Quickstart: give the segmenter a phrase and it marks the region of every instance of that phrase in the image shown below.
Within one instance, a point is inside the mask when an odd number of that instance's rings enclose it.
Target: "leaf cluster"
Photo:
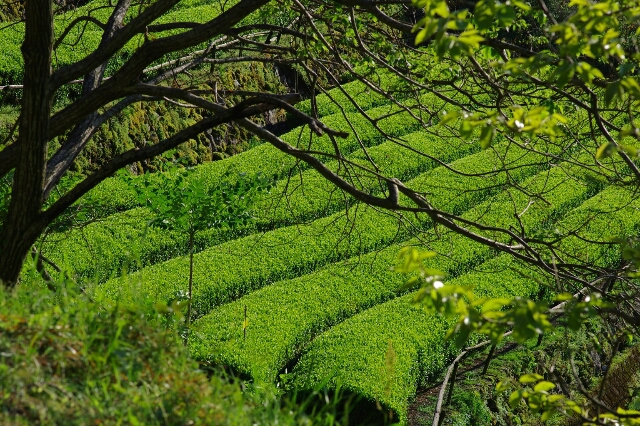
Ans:
[[[137,193],[140,204],[147,207],[153,213],[153,218],[150,224],[167,229],[179,230],[192,235],[200,231],[213,228],[230,228],[238,226],[246,226],[252,218],[251,208],[261,192],[270,190],[273,184],[272,180],[260,175],[252,177],[241,175],[232,183],[223,180],[220,186],[207,190],[202,178],[195,178],[187,179],[184,173],[174,173],[162,173],[152,180],[148,178],[138,179],[130,179]]]

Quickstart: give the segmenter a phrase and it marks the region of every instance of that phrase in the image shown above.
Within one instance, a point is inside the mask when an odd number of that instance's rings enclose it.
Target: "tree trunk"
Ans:
[[[47,147],[49,136],[49,120],[52,103],[50,84],[53,37],[53,13],[51,0],[27,0],[25,5],[26,15],[25,39],[21,49],[24,60],[24,88],[19,128],[17,161],[14,174],[11,201],[7,215],[0,232],[0,280],[6,287],[13,287],[17,282],[22,265],[31,247],[44,228],[40,215],[43,201],[43,188],[45,179]]]

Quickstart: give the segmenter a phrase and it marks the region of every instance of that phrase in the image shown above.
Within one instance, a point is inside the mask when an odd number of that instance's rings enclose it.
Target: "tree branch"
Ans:
[[[141,148],[135,148],[117,156],[81,182],[59,199],[50,207],[40,215],[38,226],[49,223],[80,198],[99,183],[124,166],[156,156],[176,147],[203,132],[213,127],[264,112],[268,106],[263,104],[246,107],[242,105],[228,109],[221,106],[218,113],[212,117],[208,117],[168,138],[154,145]]]

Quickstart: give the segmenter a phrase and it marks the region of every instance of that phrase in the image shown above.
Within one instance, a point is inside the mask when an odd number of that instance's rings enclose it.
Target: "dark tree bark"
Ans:
[[[50,86],[53,37],[53,15],[52,2],[48,0],[30,0],[25,3],[27,20],[22,51],[25,66],[24,81],[24,90],[19,128],[19,138],[17,142],[17,159],[12,190],[12,196],[5,224],[0,233],[0,281],[10,287],[16,284],[25,257],[43,229],[39,218],[43,201],[43,187],[46,170],[46,157],[49,138],[49,127],[53,93]]]

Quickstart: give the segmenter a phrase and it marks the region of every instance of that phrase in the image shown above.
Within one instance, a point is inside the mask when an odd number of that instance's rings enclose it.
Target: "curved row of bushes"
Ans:
[[[412,303],[414,295],[409,294],[371,308],[358,315],[347,320],[314,340],[310,351],[303,356],[288,379],[296,387],[304,388],[318,382],[321,375],[334,378],[329,386],[339,383],[344,387],[393,410],[402,421],[406,422],[408,402],[415,392],[419,383],[424,384],[441,372],[457,351],[452,342],[445,340],[446,333],[452,322],[430,314],[423,308]],[[498,292],[494,281],[509,281],[513,289],[518,287],[522,296],[527,296],[526,289],[531,287],[531,282],[510,270],[507,257],[500,257],[490,261],[503,260],[497,269],[482,275],[486,283],[480,283],[475,275],[464,275],[449,282],[453,285],[475,285],[478,290],[484,289],[496,296],[507,294]]]
[[[136,209],[113,216],[104,223],[100,222],[66,235],[65,240],[53,242],[50,249],[43,252],[62,264],[71,263],[66,259],[73,259],[72,269],[80,276],[102,281],[118,272],[130,261],[129,269],[137,269],[138,264],[146,265],[163,261],[186,253],[186,235],[141,226],[151,217],[146,209]],[[430,193],[432,188],[448,188],[458,191],[454,212],[481,200],[484,196],[498,192],[509,179],[518,179],[536,172],[543,166],[519,167],[533,160],[536,154],[523,152],[517,147],[504,144],[481,154],[457,160],[450,168],[462,173],[479,173],[477,178],[467,177],[442,167],[412,181],[407,184]],[[307,221],[335,211],[344,200],[334,193],[332,201],[329,196],[335,190],[314,172],[303,173],[302,185],[289,192],[288,199],[278,199],[287,185],[296,186],[284,180],[274,193],[274,197],[257,204],[258,219],[249,229],[224,231],[212,230],[204,232],[197,236],[196,247],[202,249],[254,231],[270,229],[277,225],[287,225],[302,220]],[[394,143],[390,142],[370,149],[369,154],[384,172],[392,176],[407,177],[436,165],[435,161],[407,149],[401,161],[393,161],[403,150]],[[473,145],[454,141],[445,144],[423,132],[417,132],[405,137],[407,146],[414,147],[443,160],[452,159],[475,149]],[[445,190],[429,195],[429,200],[438,205],[440,199],[449,202]],[[508,175],[498,170],[505,164],[514,169]],[[362,157],[363,153],[355,153],[354,158]]]
[[[265,175],[283,179],[291,173],[292,168],[296,168],[294,173],[307,168],[306,164],[299,163],[291,156],[283,153],[268,143],[259,145],[247,151],[219,161],[202,164],[193,168],[190,172],[196,178],[203,178],[207,185],[217,186],[221,179],[232,180],[240,173],[254,174],[259,172]],[[345,114],[337,113],[324,117],[322,121],[331,128],[348,132],[349,137],[339,142],[344,155],[361,148],[360,142],[369,147],[379,144],[384,138],[369,120],[357,113],[350,112]],[[135,193],[121,177],[117,176],[104,181],[89,192],[83,201],[90,205],[97,205],[102,211],[113,212],[134,208],[138,205]],[[379,119],[378,126],[392,136],[401,136],[417,129],[419,124],[409,118],[407,113],[401,113],[397,107],[380,106],[366,111],[372,119]],[[295,146],[310,146],[313,150],[331,153],[334,147],[327,136],[318,137],[306,127],[299,127],[281,136],[283,140]],[[357,129],[357,135],[352,129]],[[421,100],[426,102],[430,98]]]
[[[487,248],[459,235],[441,234],[438,240],[433,230],[416,239],[341,263],[327,266],[311,274],[291,280],[278,282],[216,309],[195,323],[198,338],[191,343],[192,351],[197,358],[232,365],[259,382],[273,382],[287,363],[303,352],[314,336],[363,310],[392,298],[398,294],[406,277],[389,270],[403,245],[425,245],[424,241],[436,240],[427,244],[430,249],[443,255],[434,259],[431,266],[452,275],[460,274],[496,254]],[[523,188],[544,198],[551,204],[539,203],[531,205],[522,219],[527,229],[540,228],[575,207],[597,188],[566,179],[569,171],[556,167],[521,182]],[[516,221],[512,215],[504,214],[504,210],[523,209],[528,206],[531,199],[525,192],[501,193],[467,211],[462,217],[469,220],[477,220],[499,226],[515,225]],[[243,309],[246,305],[250,323],[245,340],[242,329]]]
[[[87,56],[87,52],[93,52],[98,46],[102,37],[102,30],[93,23],[85,25],[81,23],[72,29],[58,48],[55,53],[54,67],[62,67],[75,62]],[[24,22],[20,22],[5,26],[0,32],[0,81],[22,81],[23,60],[20,48],[24,35]],[[157,23],[164,23],[186,21],[191,22],[195,21],[202,22],[212,19],[221,12],[220,6],[201,0],[187,0],[179,3],[173,10],[162,16]],[[57,38],[75,18],[88,14],[103,23],[109,19],[113,6],[108,0],[93,0],[88,4],[58,15],[54,18],[54,31]],[[119,55],[122,59],[134,52],[144,41],[143,34],[124,46]]]
[[[342,212],[304,225],[281,228],[261,234],[256,234],[225,243],[196,254],[195,258],[196,266],[194,276],[194,304],[200,315],[206,314],[215,306],[235,299],[256,289],[279,280],[292,278],[309,272],[323,265],[383,247],[393,241],[409,234],[409,230],[402,227],[396,217],[357,205],[346,214]],[[440,205],[448,203],[448,209],[454,211],[463,210],[489,196],[496,187],[507,180],[506,173],[497,173],[490,178],[484,175],[474,178],[459,174],[466,165],[482,164],[485,171],[492,171],[497,161],[502,162],[505,157],[523,159],[522,154],[506,144],[493,150],[484,151],[456,161],[450,166],[459,171],[454,172],[444,167],[437,168],[416,179],[427,188],[431,185],[447,182],[473,189],[474,197],[451,197],[445,192],[433,195],[432,199]],[[153,303],[170,300],[175,293],[185,288],[182,282],[188,267],[188,257],[181,257],[143,269],[124,278],[107,281],[98,290],[109,298],[121,300],[128,304],[147,296]],[[534,173],[536,168],[519,167],[512,170],[511,179],[522,180]],[[205,265],[216,265],[213,269]],[[411,180],[408,186],[414,186]]]
[[[317,94],[315,101],[318,118],[334,114],[342,113],[357,112],[358,108],[364,111],[389,103],[388,98],[373,91],[363,82],[357,80],[352,82],[344,84],[340,87],[333,88],[325,93]],[[386,73],[381,73],[370,79],[374,84],[382,90],[392,93],[402,90],[403,82],[399,81],[397,77],[389,75]],[[313,114],[312,104],[310,100],[305,100],[295,106],[309,115]],[[357,102],[357,107],[353,102]]]
[[[402,226],[394,216],[379,213],[370,208],[361,206],[350,210],[349,214],[340,213],[317,220],[308,225],[284,227],[263,234],[259,233],[224,243],[194,255],[193,294],[196,315],[206,314],[212,307],[230,301],[273,282],[307,273],[325,264],[384,247],[403,233]],[[108,280],[96,290],[108,298],[128,305],[141,303],[145,297],[152,303],[170,301],[177,294],[186,291],[189,262],[188,255],[142,269],[125,277]]]

